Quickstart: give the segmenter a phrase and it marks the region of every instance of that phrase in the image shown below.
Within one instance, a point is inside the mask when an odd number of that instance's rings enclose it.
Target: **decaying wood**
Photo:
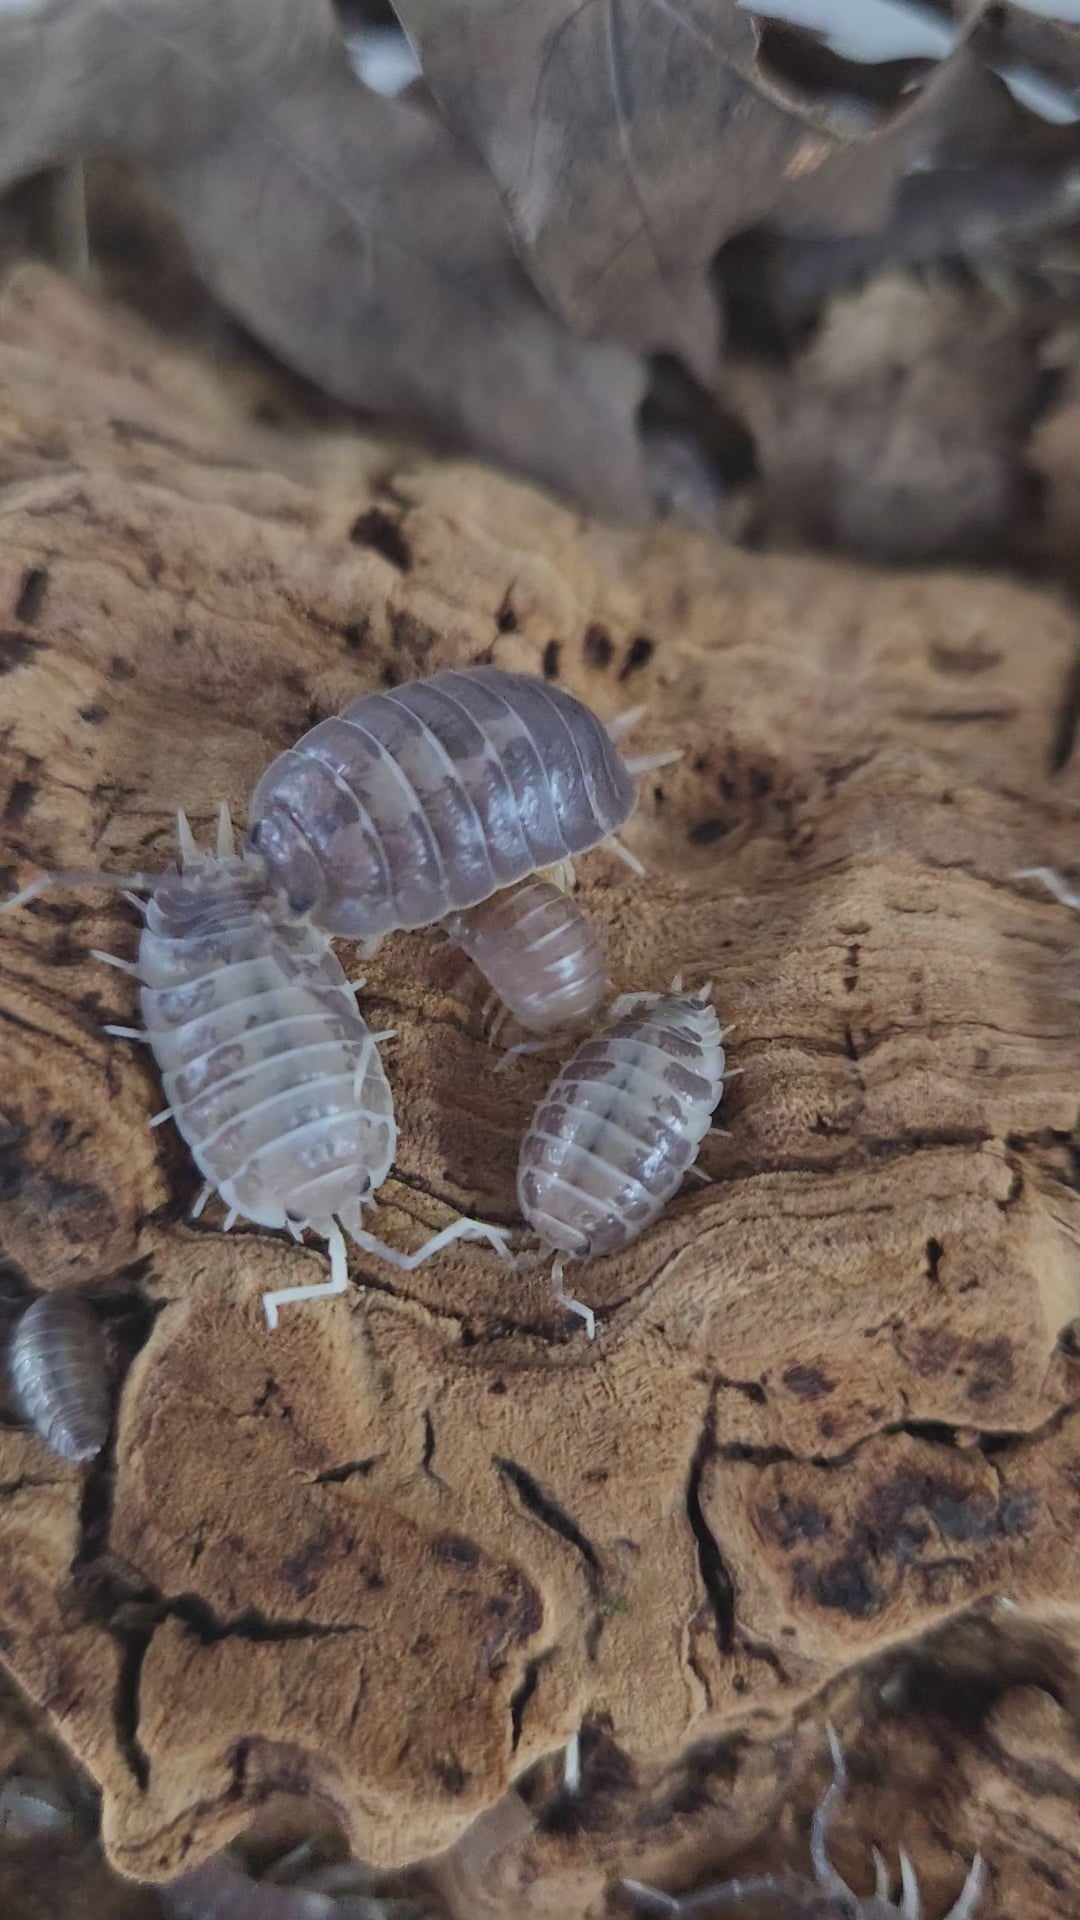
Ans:
[[[283,438],[251,424],[197,364],[42,272],[23,271],[0,302],[4,885],[51,865],[140,869],[168,859],[178,805],[204,832],[220,798],[241,818],[256,775],[282,745],[358,692],[441,665],[484,658],[553,675],[608,717],[643,701],[642,739],[685,756],[649,781],[627,838],[651,871],[643,886],[604,852],[582,859],[579,878],[622,991],[711,978],[739,1077],[701,1160],[714,1184],[685,1192],[638,1245],[572,1275],[599,1318],[592,1346],[551,1302],[542,1270],[512,1275],[480,1248],[458,1248],[405,1277],[356,1259],[350,1295],[263,1325],[261,1293],[319,1275],[320,1252],[187,1214],[199,1183],[177,1140],[146,1123],[162,1102],[148,1060],[100,1031],[135,1012],[127,982],[92,962],[91,947],[131,954],[136,920],[117,895],[49,898],[2,922],[3,1251],[12,1285],[136,1294],[158,1311],[122,1386],[114,1457],[84,1472],[53,1460],[23,1431],[0,1431],[3,1659],[103,1790],[105,1844],[123,1872],[159,1880],[210,1855],[265,1805],[314,1795],[369,1861],[398,1864],[442,1848],[585,1723],[582,1806],[525,1847],[559,1913],[598,1912],[605,1879],[624,1871],[679,1882],[776,1837],[786,1789],[821,1791],[825,1715],[890,1781],[870,1810],[858,1772],[837,1863],[859,1877],[867,1839],[910,1846],[933,1913],[980,1845],[994,1874],[985,1915],[1066,1916],[1077,1879],[1076,1475],[1080,1204],[1075,1189],[1080,921],[1011,874],[1074,857],[1077,617],[1054,595],[975,573],[879,574],[855,566],[742,553],[672,530],[612,532],[480,469],[388,455],[361,437]],[[552,1064],[536,1058],[496,1075],[476,990],[451,948],[401,935],[372,962],[362,1003],[373,1024],[399,1029],[388,1059],[403,1138],[378,1229],[409,1246],[459,1208],[511,1222],[518,1137]]]

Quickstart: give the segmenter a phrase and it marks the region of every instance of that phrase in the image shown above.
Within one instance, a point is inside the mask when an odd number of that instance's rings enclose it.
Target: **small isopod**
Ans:
[[[269,880],[330,934],[373,940],[396,929],[417,929],[479,904],[491,894],[608,840],[640,871],[639,863],[614,838],[635,805],[634,775],[680,757],[675,751],[622,760],[614,742],[639,713],[625,715],[608,730],[583,702],[533,676],[478,666],[437,673],[354,701],[339,716],[320,722],[273,762],[259,780],[252,799],[249,847],[264,861]]]
[[[476,907],[447,916],[443,924],[448,935],[482,973],[505,1010],[528,1032],[543,1035],[570,1033],[595,1017],[607,995],[609,982],[606,963],[593,923],[574,898],[545,879],[534,877],[494,895]]]
[[[846,1786],[846,1771],[842,1751],[833,1728],[828,1730],[834,1769],[832,1780],[814,1814],[810,1839],[813,1880],[791,1871],[719,1882],[678,1898],[635,1881],[623,1880],[621,1889],[644,1920],[720,1920],[720,1915],[737,1917],[744,1900],[755,1915],[760,1912],[763,1898],[788,1920],[920,1920],[921,1903],[916,1874],[906,1851],[899,1849],[901,1896],[899,1903],[892,1901],[892,1879],[882,1854],[874,1847],[875,1891],[871,1896],[857,1896],[830,1862],[827,1845],[829,1824]],[[986,1880],[983,1859],[976,1853],[961,1891],[943,1920],[972,1920]]]
[[[566,1259],[608,1254],[633,1242],[657,1217],[695,1161],[721,1095],[725,1063],[723,1035],[706,986],[697,992],[627,995],[613,1004],[604,1028],[580,1045],[540,1101],[523,1139],[518,1162],[517,1191],[521,1213],[556,1256],[553,1271],[556,1298],[585,1319],[590,1339],[595,1331],[592,1311],[563,1292],[562,1275]]]
[[[128,896],[146,917],[135,965],[104,953],[97,956],[138,979],[145,1031],[112,1025],[106,1031],[150,1044],[170,1103],[150,1124],[172,1118],[206,1181],[194,1214],[216,1190],[227,1207],[226,1231],[239,1216],[270,1229],[288,1228],[298,1240],[308,1227],[328,1242],[331,1272],[325,1284],[269,1292],[262,1303],[271,1329],[281,1305],[342,1292],[348,1284],[343,1228],[361,1249],[408,1270],[458,1238],[485,1238],[510,1260],[501,1230],[461,1216],[410,1256],[365,1232],[360,1216],[393,1164],[397,1135],[391,1093],[376,1044],[391,1035],[370,1032],[326,934],[295,915],[254,864],[236,854],[227,809],[222,807],[216,854],[200,853],[183,813],[179,817],[180,861],[157,877],[137,876],[134,883],[149,897]],[[19,900],[63,879],[110,877],[60,875],[26,889]]]
[[[105,1444],[110,1424],[110,1397],[104,1342],[95,1314],[83,1300],[73,1294],[55,1293],[40,1296],[21,1315],[13,1335],[7,1361],[19,1409],[52,1451],[68,1461],[85,1462],[95,1457]]]

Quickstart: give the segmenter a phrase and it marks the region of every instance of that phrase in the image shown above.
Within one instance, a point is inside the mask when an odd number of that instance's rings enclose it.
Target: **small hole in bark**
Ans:
[[[14,613],[16,619],[26,625],[32,625],[38,618],[49,582],[48,571],[42,567],[34,567],[24,574],[15,606]]]
[[[554,680],[558,678],[561,646],[559,640],[551,639],[545,646],[542,658],[542,671],[545,679]]]
[[[626,654],[624,662],[618,676],[620,682],[624,681],[632,674],[645,666],[651,660],[654,650],[654,642],[645,636],[639,635],[632,640]]]
[[[412,560],[411,549],[402,528],[401,520],[376,505],[357,517],[349,531],[349,538],[352,543],[374,550],[400,571],[407,572],[411,568]]]

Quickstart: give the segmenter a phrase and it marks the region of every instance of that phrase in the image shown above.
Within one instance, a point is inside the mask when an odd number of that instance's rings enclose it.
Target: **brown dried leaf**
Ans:
[[[707,383],[715,370],[720,321],[710,271],[722,242],[760,221],[773,219],[788,232],[830,235],[873,231],[886,221],[897,185],[915,164],[925,168],[958,144],[963,160],[1011,156],[1020,109],[982,61],[995,52],[983,23],[935,68],[910,62],[893,109],[852,114],[817,63],[822,83],[780,80],[762,52],[765,26],[728,0],[493,0],[400,0],[398,10],[419,49],[426,79],[459,131],[473,140],[495,175],[528,268],[549,303],[575,330],[623,339],[642,349],[675,351]],[[1044,57],[1048,77],[1060,79],[1068,64],[1060,29],[1041,40],[1042,21],[1023,26],[1009,19],[1002,59],[1025,64]],[[818,43],[812,35],[788,33],[786,40],[809,57]]]
[[[0,28],[0,71],[11,76],[21,110],[0,116],[0,181],[88,146],[104,146],[136,158],[177,219],[203,277],[220,300],[288,361],[345,403],[409,421],[570,492],[602,513],[642,520],[650,504],[634,420],[644,378],[635,358],[622,348],[578,343],[543,309],[515,259],[495,192],[481,168],[434,117],[408,102],[379,98],[355,81],[326,7],[276,0],[268,31],[261,2],[231,0],[224,12],[185,0],[96,7],[85,14],[67,0],[16,28]]]

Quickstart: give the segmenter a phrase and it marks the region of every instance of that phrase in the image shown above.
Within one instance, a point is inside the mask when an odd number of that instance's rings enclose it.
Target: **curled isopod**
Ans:
[[[839,1742],[832,1728],[828,1729],[834,1769],[832,1780],[814,1814],[809,1841],[813,1879],[790,1870],[715,1883],[677,1898],[635,1881],[622,1881],[622,1890],[634,1912],[646,1920],[719,1920],[722,1915],[736,1920],[744,1908],[756,1915],[768,1910],[788,1920],[920,1920],[921,1902],[917,1879],[909,1856],[899,1849],[900,1899],[892,1900],[893,1880],[882,1854],[874,1847],[875,1887],[873,1894],[858,1897],[831,1863],[828,1852],[828,1828],[846,1786],[846,1770]],[[973,1920],[986,1878],[983,1861],[976,1853],[960,1893],[943,1920]]]
[[[109,1387],[104,1344],[96,1317],[85,1302],[73,1294],[55,1293],[41,1296],[23,1312],[14,1331],[7,1361],[19,1409],[51,1450],[66,1460],[83,1463],[95,1457],[105,1444],[111,1419]]]
[[[504,1009],[528,1032],[544,1035],[571,1032],[593,1018],[605,1000],[609,982],[605,959],[593,923],[574,898],[545,879],[534,877],[494,895],[477,906],[448,916],[443,924],[451,940],[461,948],[487,980]]]
[[[356,700],[339,716],[320,722],[269,766],[252,797],[249,847],[259,855],[274,886],[330,934],[372,939],[397,929],[417,929],[471,907],[529,875],[614,838],[635,805],[634,774],[680,756],[666,752],[624,762],[614,742],[636,713],[606,729],[594,713],[571,695],[531,676],[480,666],[446,671]]]
[[[725,1060],[722,1032],[706,986],[699,992],[629,995],[614,1003],[604,1028],[581,1044],[542,1098],[525,1133],[519,1155],[517,1193],[522,1214],[556,1256],[553,1271],[556,1297],[585,1319],[590,1339],[595,1331],[592,1311],[563,1292],[562,1273],[567,1258],[608,1254],[634,1241],[658,1215],[694,1163],[722,1091]]]
[[[0,1836],[5,1842],[56,1843],[76,1837],[79,1829],[78,1816],[67,1796],[51,1781],[13,1774],[7,1777],[0,1786]]]
[[[180,861],[160,875],[134,878],[147,900],[128,895],[146,916],[136,963],[97,955],[138,979],[145,1031],[111,1025],[105,1031],[149,1043],[161,1072],[169,1104],[152,1124],[173,1118],[206,1182],[194,1214],[216,1190],[227,1207],[226,1231],[239,1216],[269,1228],[288,1228],[298,1240],[307,1227],[328,1241],[331,1271],[326,1284],[285,1289],[263,1296],[267,1322],[275,1327],[279,1305],[341,1292],[348,1284],[343,1228],[363,1250],[407,1270],[458,1238],[485,1238],[509,1261],[504,1233],[488,1224],[460,1216],[413,1254],[403,1254],[365,1231],[360,1216],[392,1166],[397,1137],[392,1097],[376,1044],[390,1035],[370,1032],[326,934],[293,911],[256,864],[236,854],[227,810],[222,808],[215,854],[199,851],[183,813],[179,817]],[[64,880],[112,880],[111,876],[59,875],[27,888],[17,902]]]

